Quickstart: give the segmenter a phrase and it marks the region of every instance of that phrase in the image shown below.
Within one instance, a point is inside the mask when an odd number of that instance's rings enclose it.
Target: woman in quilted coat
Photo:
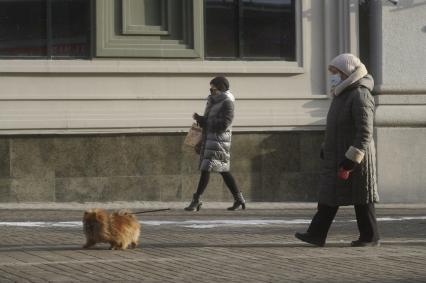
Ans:
[[[217,77],[210,81],[210,94],[208,97],[206,108],[203,116],[194,113],[193,117],[203,129],[203,137],[200,146],[200,168],[201,174],[197,190],[193,195],[193,199],[189,206],[184,209],[188,211],[198,211],[201,207],[202,203],[200,197],[206,188],[209,182],[210,172],[216,172],[221,174],[225,183],[234,197],[234,205],[227,210],[235,210],[239,208],[245,209],[245,201],[235,182],[233,177],[230,172],[230,167],[231,127],[234,116],[234,104],[235,98],[229,90],[229,81],[224,77]]]
[[[374,205],[379,199],[377,190],[375,148],[373,137],[373,124],[375,108],[374,100],[371,94],[374,84],[373,78],[368,73],[365,67],[357,57],[351,54],[341,54],[333,59],[329,65],[332,102],[327,117],[325,138],[321,152],[324,166],[320,186],[318,209],[306,233],[296,233],[296,237],[305,242],[319,246],[324,246],[329,228],[337,212],[339,206],[354,205],[359,232],[359,238],[351,243],[351,246],[379,246],[379,238]]]

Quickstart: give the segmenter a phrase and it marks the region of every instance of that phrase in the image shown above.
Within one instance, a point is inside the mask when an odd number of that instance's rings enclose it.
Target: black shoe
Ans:
[[[325,243],[325,241],[317,238],[308,233],[302,233],[296,232],[295,235],[296,238],[304,242],[315,245],[320,247],[324,247]]]
[[[199,211],[201,208],[202,204],[203,203],[199,201],[199,196],[198,196],[194,194],[193,197],[193,198],[189,206],[184,208],[184,210],[189,211]]]
[[[245,203],[240,201],[236,201],[234,202],[232,207],[228,207],[227,210],[232,211],[237,210],[241,205],[241,207],[244,211],[246,207],[245,208]]]
[[[244,211],[246,207],[245,205],[245,201],[242,195],[242,193],[238,193],[237,195],[234,195],[234,202],[232,207],[227,208],[227,210],[233,211],[237,209],[241,206],[241,207]]]
[[[351,247],[379,247],[380,245],[380,241],[368,241],[356,240],[351,242]]]

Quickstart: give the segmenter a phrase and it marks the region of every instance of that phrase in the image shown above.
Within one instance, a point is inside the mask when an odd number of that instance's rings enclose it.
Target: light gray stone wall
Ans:
[[[370,22],[371,29],[370,36],[370,61],[371,69],[376,81],[375,91],[377,95],[376,128],[378,171],[378,182],[383,202],[426,202],[426,175],[424,169],[426,165],[426,155],[424,150],[426,146],[426,55],[425,51],[426,41],[426,1],[420,0],[402,0],[395,6],[386,1],[371,1]]]
[[[178,201],[189,200],[196,188],[199,176],[197,155],[183,145],[184,136],[180,134],[140,135],[122,135],[58,136],[24,136],[2,137],[0,141],[0,202],[33,202],[46,201],[53,202],[134,201]],[[239,186],[249,201],[315,201],[320,167],[319,150],[323,135],[322,131],[298,132],[264,133],[234,133],[233,140],[231,170]],[[233,200],[219,175],[213,175],[203,199],[220,201]]]
[[[426,202],[426,192],[425,188],[426,180],[425,168],[426,164],[425,144],[426,132],[426,128],[377,128],[377,146],[378,150],[377,154],[381,157],[378,161],[378,168],[379,184],[382,195],[382,202],[398,202],[403,203]]]

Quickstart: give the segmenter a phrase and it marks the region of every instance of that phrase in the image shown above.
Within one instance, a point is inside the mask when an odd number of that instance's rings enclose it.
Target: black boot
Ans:
[[[199,197],[196,193],[195,195],[194,193],[193,198],[189,206],[184,208],[187,211],[199,211],[202,205],[202,202],[199,201]]]
[[[241,207],[244,211],[245,207],[245,201],[243,197],[241,192],[237,193],[239,194],[234,195],[234,202],[232,207],[227,208],[227,210],[233,211],[237,209],[241,206]]]

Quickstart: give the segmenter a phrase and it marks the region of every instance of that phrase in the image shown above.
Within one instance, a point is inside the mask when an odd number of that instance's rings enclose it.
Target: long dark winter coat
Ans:
[[[324,168],[320,184],[319,203],[333,206],[363,204],[378,202],[379,198],[377,190],[376,173],[376,169],[375,146],[373,138],[373,123],[375,107],[374,100],[370,92],[373,88],[374,82],[371,76],[367,75],[347,88],[340,94],[333,98],[327,117],[327,122],[325,138],[323,149],[324,151]],[[338,179],[337,175],[339,164],[346,157],[354,161],[360,162],[347,180]]]
[[[200,156],[200,170],[212,172],[228,172],[230,169],[230,165],[231,131],[231,126],[234,116],[234,103],[235,99],[231,93],[228,91],[217,95],[209,95],[204,114],[201,120],[201,126],[203,129],[203,135]]]

